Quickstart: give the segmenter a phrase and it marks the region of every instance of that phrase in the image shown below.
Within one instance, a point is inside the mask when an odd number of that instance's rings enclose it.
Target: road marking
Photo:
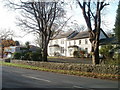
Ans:
[[[77,86],[72,86],[75,88],[83,88],[85,87]]]
[[[93,89],[87,89],[90,90],[95,90]]]
[[[94,89],[82,87],[83,86],[72,86],[75,88],[84,88],[88,90],[94,90]]]
[[[18,73],[22,73],[24,72],[17,71],[13,71],[12,72]]]
[[[83,86],[72,86],[75,88],[84,88],[88,90],[94,90],[94,89],[82,87]]]
[[[34,79],[47,82],[51,82],[51,81],[44,79],[33,77],[31,76],[21,75],[25,77]]]

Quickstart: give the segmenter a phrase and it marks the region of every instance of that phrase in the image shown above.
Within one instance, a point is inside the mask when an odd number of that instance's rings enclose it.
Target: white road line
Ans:
[[[21,75],[25,77],[34,79],[47,82],[51,82],[51,81],[44,79],[33,77],[31,76]]]
[[[82,87],[83,86],[72,86],[75,88],[84,88],[88,90],[94,90],[94,89]]]
[[[87,89],[90,90],[95,90],[93,89]]]
[[[23,73],[25,72],[16,71],[13,71],[11,72],[20,73],[18,74]]]
[[[83,88],[85,87],[77,86],[72,86],[75,88]]]

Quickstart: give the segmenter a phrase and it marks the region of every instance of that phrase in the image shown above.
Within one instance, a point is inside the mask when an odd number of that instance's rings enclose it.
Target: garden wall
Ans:
[[[73,64],[69,63],[61,63],[47,62],[32,61],[17,60],[13,60],[10,62],[14,63],[19,64],[31,65],[34,66],[47,68],[50,69],[56,69],[60,70],[58,69],[67,70],[72,70],[84,72],[100,73],[109,74],[116,74],[120,75],[119,69],[120,71],[119,66],[111,65],[98,65],[84,64],[75,64],[71,63]]]

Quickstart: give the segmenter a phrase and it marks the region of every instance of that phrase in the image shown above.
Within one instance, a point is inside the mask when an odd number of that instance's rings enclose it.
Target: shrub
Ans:
[[[54,52],[54,56],[61,56],[59,52]]]
[[[86,51],[84,50],[80,50],[80,57],[84,58],[83,57],[85,56]]]
[[[29,56],[31,60],[36,61],[41,61],[42,59],[42,55],[40,54],[42,53],[35,52],[28,54],[31,56]]]
[[[25,52],[23,56],[23,59],[26,60],[30,60],[30,54],[33,52]]]
[[[112,58],[113,54],[112,56],[112,52],[109,51],[114,47],[111,45],[105,45],[101,47],[99,51],[100,51],[100,54],[105,55],[103,56],[107,59]]]
[[[14,52],[16,53],[13,53],[13,58],[16,59],[20,59],[22,54],[18,52]]]
[[[77,58],[82,57],[83,58],[88,56],[88,55],[85,50],[81,50],[79,51],[74,51],[73,53],[74,57],[79,57]]]
[[[80,57],[80,55],[79,51],[74,51],[73,53],[74,57]]]

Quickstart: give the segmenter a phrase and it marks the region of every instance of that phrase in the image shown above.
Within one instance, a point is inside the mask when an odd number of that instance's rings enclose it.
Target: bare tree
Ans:
[[[9,1],[9,5],[13,8],[21,10],[21,16],[22,14],[21,18],[18,18],[19,22],[18,25],[24,28],[24,30],[28,32],[28,33],[32,33],[36,34],[41,35],[42,41],[42,45],[43,57],[43,61],[47,61],[47,50],[48,44],[50,40],[50,39],[54,34],[56,30],[52,28],[55,23],[59,23],[58,21],[63,19],[59,17],[65,16],[63,15],[65,14],[63,9],[62,9],[60,5],[62,3],[58,2],[38,2],[40,1],[37,2],[33,0],[33,2],[25,2],[21,1],[19,2],[21,3],[17,4],[13,2]]]
[[[79,25],[77,22],[71,22],[72,26],[71,24],[73,30],[80,32],[81,31],[85,31],[86,28],[85,25],[81,25],[83,24]]]
[[[13,31],[9,29],[8,30],[6,29],[2,29],[1,27],[0,34],[0,45],[1,43],[0,51],[1,57],[2,59],[4,54],[4,50],[5,44],[4,46],[4,41],[7,42],[5,40],[12,38],[14,36],[14,32]],[[9,44],[8,41],[7,44]]]
[[[1,29],[0,32],[0,38],[1,40],[5,40],[14,36],[14,32],[12,30],[8,29],[9,30],[5,29]]]
[[[84,18],[86,22],[89,33],[90,43],[91,41],[92,47],[92,51],[91,49],[92,54],[92,58],[93,64],[99,64],[99,40],[101,25],[101,12],[106,5],[110,5],[106,3],[105,4],[105,0],[95,0],[97,1],[88,0],[87,2],[79,0],[76,0],[80,7],[82,11]],[[93,10],[91,5],[92,5],[94,4],[95,11]],[[92,20],[94,23],[94,28],[93,30],[92,24]]]
[[[37,35],[34,41],[35,44],[41,48],[42,48],[42,37],[41,36],[43,35],[40,34],[38,35]]]

